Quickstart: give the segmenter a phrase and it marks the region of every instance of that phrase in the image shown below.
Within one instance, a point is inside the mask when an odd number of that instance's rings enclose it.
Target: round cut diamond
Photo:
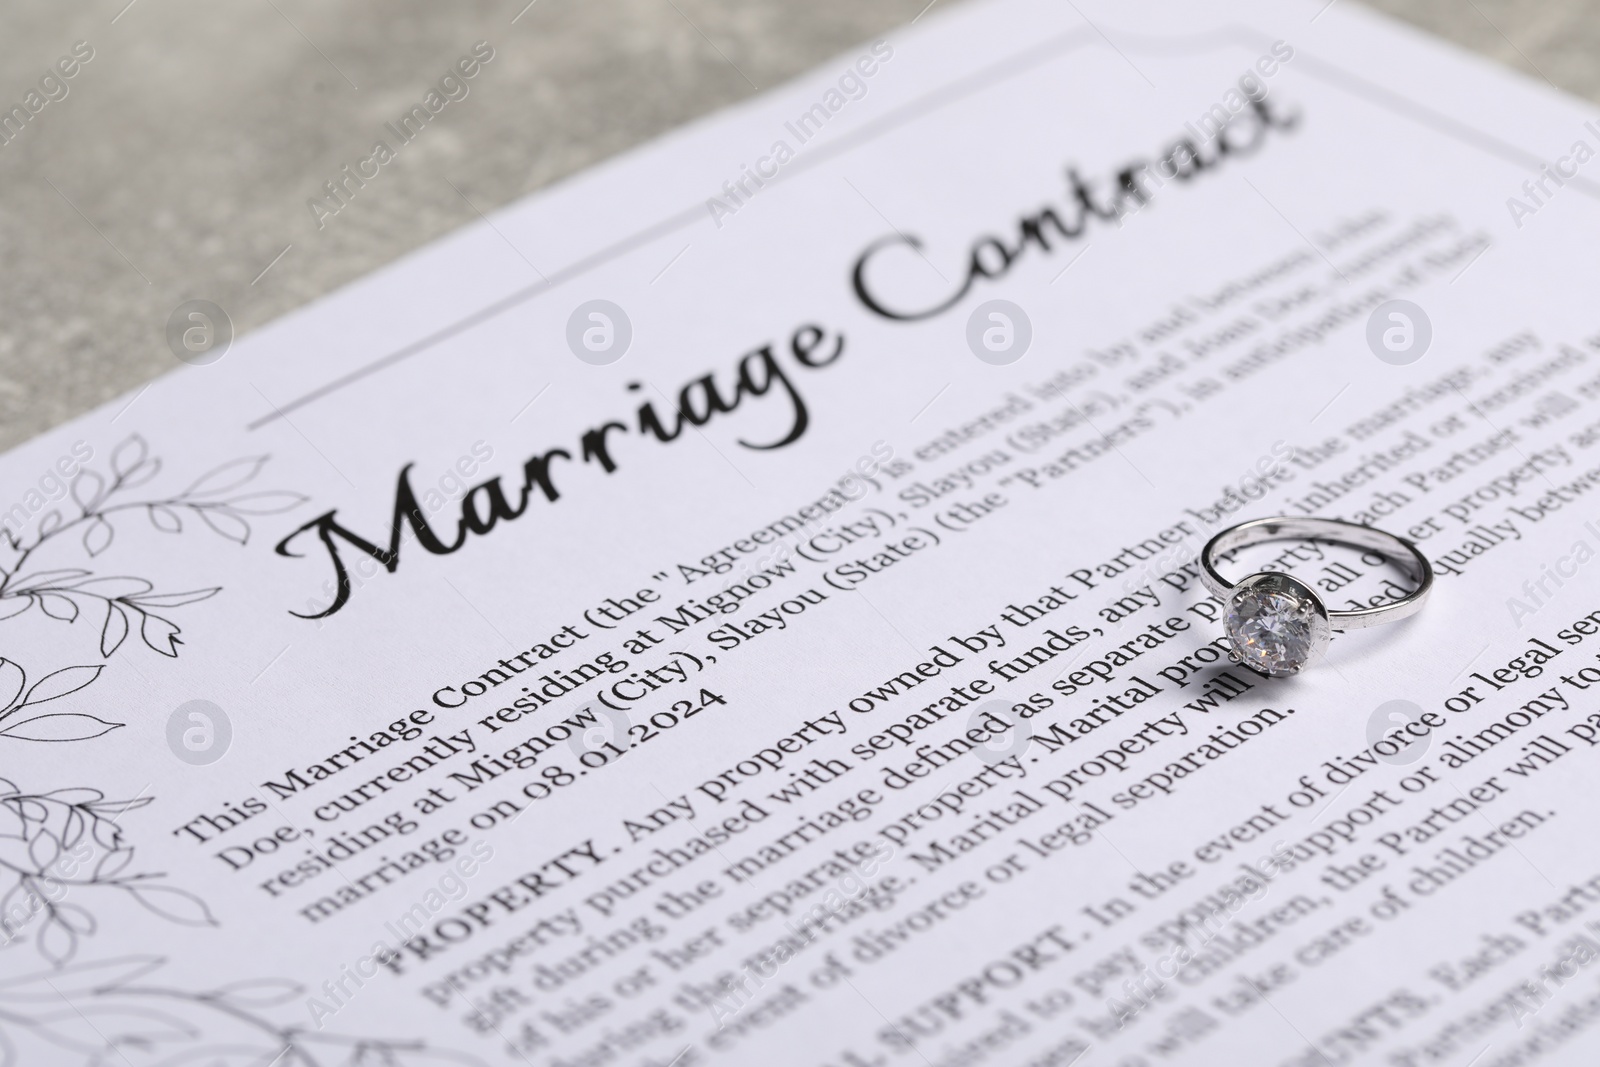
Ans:
[[[1314,624],[1317,614],[1315,606],[1291,592],[1278,589],[1247,587],[1236,592],[1229,602],[1225,620],[1226,630],[1243,664],[1265,675],[1280,676],[1297,673],[1307,665],[1315,646]]]

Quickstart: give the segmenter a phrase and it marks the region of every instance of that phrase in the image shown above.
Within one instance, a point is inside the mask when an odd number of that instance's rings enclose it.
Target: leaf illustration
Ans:
[[[10,593],[27,592],[43,588],[66,588],[71,581],[90,576],[91,571],[75,568],[65,568],[38,572],[24,577],[11,586]]]
[[[124,887],[139,903],[152,912],[171,921],[190,926],[213,926],[217,924],[205,903],[192,893],[174,887],[157,885],[125,885]]]
[[[100,646],[102,656],[109,659],[121,645],[128,635],[129,625],[127,615],[123,608],[108,599],[106,605],[106,618],[102,627]]]
[[[242,545],[247,543],[251,529],[247,521],[232,512],[218,508],[209,507],[199,510],[200,517],[213,531],[226,538]]]
[[[19,789],[10,779],[0,778],[0,800],[9,795],[14,795],[18,793]]]
[[[31,852],[31,842],[24,837],[10,836],[0,836],[0,867],[9,868],[13,871],[30,871],[34,870]]]
[[[87,807],[96,814],[107,815],[120,815],[128,811],[135,810],[152,803],[155,798],[151,796],[141,796],[128,800],[110,801],[104,800],[88,803]]]
[[[83,814],[75,808],[69,808],[65,825],[59,834],[63,850],[71,850],[84,834],[85,820]]]
[[[71,961],[77,952],[78,933],[59,917],[53,914],[46,918],[35,935],[34,940],[37,949],[51,964],[58,967]]]
[[[105,480],[100,474],[92,470],[83,470],[72,480],[71,493],[74,500],[85,513],[89,513],[103,499],[105,491]]]
[[[179,533],[182,529],[182,522],[180,517],[173,509],[157,504],[149,504],[146,510],[152,524],[158,531],[170,533]]]
[[[178,655],[177,646],[182,643],[178,636],[180,628],[168,620],[154,614],[145,614],[141,624],[141,635],[147,646],[160,653],[174,658]]]
[[[305,993],[305,987],[299,983],[284,979],[269,978],[239,981],[215,990],[212,995],[234,1006],[242,1008],[265,1008],[292,1002]]]
[[[17,809],[24,820],[42,823],[48,820],[50,812],[48,808],[32,797],[20,797],[16,802]]]
[[[132,849],[123,848],[111,850],[103,854],[96,866],[94,876],[96,880],[109,880],[126,868],[133,859],[134,853]]]
[[[113,852],[123,846],[123,834],[117,824],[108,818],[96,820],[93,824],[92,830],[95,841],[102,847]]]
[[[37,704],[76,692],[94,682],[104,667],[98,665],[67,667],[45,676],[29,690],[21,706],[28,706]]]
[[[50,617],[71,623],[76,620],[79,609],[75,602],[62,594],[50,592],[42,592],[36,595],[42,610]]]
[[[263,455],[233,460],[203,475],[181,494],[179,498],[208,497],[237,488],[256,477],[269,457]]]
[[[143,463],[148,456],[148,444],[140,434],[133,433],[114,448],[111,458],[111,467],[114,474],[120,479],[125,479],[127,475]]]
[[[225,502],[231,509],[242,514],[255,515],[277,514],[291,510],[310,499],[305,495],[288,491],[263,491],[236,497]]]
[[[88,805],[104,801],[104,793],[98,789],[87,787],[72,787],[54,790],[47,794],[48,798],[64,803],[74,805]]]
[[[114,530],[110,523],[103,517],[99,517],[88,526],[84,533],[83,542],[85,549],[92,558],[110,546],[114,534]]]
[[[64,903],[55,905],[55,911],[58,921],[76,933],[85,936],[92,936],[98,928],[98,924],[91,913],[76,904]]]
[[[124,489],[139,487],[149,482],[160,472],[162,464],[160,459],[149,459],[130,470],[123,478],[119,488]]]
[[[152,583],[144,579],[128,576],[105,576],[79,581],[72,586],[73,590],[108,599],[125,599],[149,592],[154,588]]]
[[[40,830],[27,845],[27,856],[38,872],[50,869],[50,865],[61,859],[61,839],[48,830]]]
[[[36,909],[31,887],[19,877],[12,883],[11,887],[0,899],[0,933],[16,931],[28,922]],[[10,850],[7,855],[14,858],[19,854],[15,852],[17,838],[0,837],[0,846]],[[16,867],[20,865],[8,861],[9,866]],[[14,873],[8,870],[7,877]]]
[[[111,723],[83,713],[53,713],[35,717],[14,723],[0,730],[0,737],[8,737],[20,740],[56,742],[92,739],[124,725],[120,723]]]
[[[196,477],[180,495],[132,500],[124,491],[153,480],[164,468],[143,436],[132,432],[112,447],[108,467],[82,468],[64,486],[68,499],[44,510],[30,536],[0,525],[0,622],[21,616],[36,606],[49,618],[73,624],[86,612],[99,622],[99,652],[106,661],[123,649],[136,625],[143,643],[159,654],[176,659],[183,629],[160,612],[212,598],[221,586],[157,593],[152,582],[142,578],[98,574],[81,567],[22,573],[31,554],[52,536],[82,526],[78,540],[87,559],[96,560],[117,545],[116,511],[143,509],[153,529],[180,535],[196,518],[218,536],[245,546],[254,530],[248,516],[281,514],[309,501],[306,495],[285,490],[248,490],[270,458],[263,454],[224,461]],[[95,680],[103,666],[77,666],[54,672],[28,690],[29,679],[19,666],[0,656],[0,737],[16,740],[63,741],[92,739],[126,724],[72,711],[18,714],[21,709],[76,692]],[[24,831],[48,821],[59,839],[63,822],[81,839],[91,830],[96,840],[115,850],[121,837],[111,818],[69,805],[44,806],[35,798],[17,794],[0,800],[8,805],[0,817],[21,819]]]
[[[29,857],[35,871],[45,872],[60,856],[62,850],[60,840],[48,830],[40,829],[29,842]]]
[[[11,708],[21,694],[27,677],[21,667],[12,661],[0,659],[0,708]]]
[[[221,591],[221,587],[211,587],[211,588],[182,592],[146,595],[140,594],[126,597],[127,602],[142,607],[172,607],[181,606],[207,599]]]

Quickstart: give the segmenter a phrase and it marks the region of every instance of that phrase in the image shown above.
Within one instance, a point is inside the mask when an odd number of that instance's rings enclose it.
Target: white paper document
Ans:
[[[964,1067],[1594,1064],[1600,1051],[1600,674],[1600,314],[1592,297],[1600,207],[1600,124],[1591,108],[1347,4],[1111,5],[1002,0],[934,11],[792,83],[512,206],[211,356],[205,309],[174,340],[191,364],[0,459],[0,1064]],[[1222,602],[1201,585],[1200,548],[1232,523],[1272,515],[1335,517],[1413,539],[1437,571],[1431,601],[1411,620],[1338,635],[1302,674],[1271,679],[1229,660]],[[1242,551],[1225,572],[1286,571],[1339,611],[1384,605],[1410,588],[1402,560],[1318,540],[1284,540]],[[362,209],[354,171],[306,206],[317,220]]]

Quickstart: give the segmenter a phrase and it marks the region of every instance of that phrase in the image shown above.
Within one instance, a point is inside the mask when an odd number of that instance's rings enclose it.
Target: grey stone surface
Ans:
[[[164,328],[171,311],[187,299],[210,299],[226,309],[239,333],[259,326],[493,209],[699,115],[754,94],[919,15],[927,0],[538,0],[426,2],[419,0],[243,0],[225,5],[192,0],[7,1],[0,13],[0,111],[15,105],[77,40],[89,41],[95,56],[0,154],[0,447],[9,447],[174,367]],[[1600,0],[1378,0],[1376,6],[1592,100],[1600,98]],[[491,43],[496,56],[423,134],[320,231],[304,204],[345,165],[367,156],[383,124],[407,110],[479,39]]]

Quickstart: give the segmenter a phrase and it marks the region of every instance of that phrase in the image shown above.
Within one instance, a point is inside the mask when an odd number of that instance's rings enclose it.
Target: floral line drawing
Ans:
[[[168,962],[161,956],[132,956],[71,966],[0,981],[0,1067],[20,1066],[22,1052],[31,1047],[48,1050],[57,1063],[63,1050],[80,1055],[86,1067],[151,1064],[193,1064],[208,1067],[407,1067],[426,1064],[482,1065],[477,1058],[433,1048],[423,1041],[345,1036],[274,1022],[265,1012],[299,1000],[306,992],[301,984],[277,978],[247,980],[197,992],[139,983]]]
[[[28,940],[49,969],[0,978],[0,1067],[81,1061],[86,1067],[176,1067],[180,1064],[210,1067],[420,1067],[425,1064],[482,1064],[474,1057],[432,1048],[423,1040],[350,1036],[274,1021],[273,1011],[305,998],[305,987],[286,978],[253,979],[195,991],[149,980],[168,960],[154,954],[78,963],[81,945],[103,925],[84,903],[119,894],[161,919],[195,928],[219,925],[203,900],[157,873],[131,871],[135,855],[117,819],[152,802],[148,795],[112,801],[99,789],[77,787],[30,794],[0,777],[0,952]],[[0,525],[0,624],[36,618],[45,628],[93,621],[101,660],[140,642],[158,654],[175,659],[183,642],[170,611],[218,595],[220,585],[169,593],[145,578],[105,573],[94,565],[42,559],[70,546],[96,562],[112,549],[125,523],[143,519],[157,533],[178,535],[201,526],[240,546],[249,543],[252,517],[288,511],[308,498],[288,491],[246,491],[270,458],[264,455],[232,460],[208,471],[175,495],[131,493],[155,479],[163,467],[136,433],[115,446],[107,473],[85,468],[69,484],[71,504],[45,513],[32,533]],[[0,656],[0,738],[59,742],[95,738],[123,725],[53,704],[100,680],[105,663],[68,665],[32,680],[19,662]]]
[[[75,740],[95,737],[121,726],[84,713],[46,712],[6,725],[6,720],[25,709],[69,694],[87,686],[97,678],[103,666],[73,666],[51,673],[29,688],[25,671],[12,661],[0,658],[0,736],[37,741]]]
[[[160,873],[126,873],[135,855],[116,819],[151,802],[153,797],[143,796],[128,800],[108,800],[99,789],[69,788],[42,794],[23,793],[14,783],[0,777],[0,890],[0,948],[16,943],[21,932],[38,919],[32,942],[42,958],[59,968],[76,957],[81,938],[92,935],[100,924],[83,905],[66,899],[89,889],[121,891],[150,913],[189,927],[218,925],[204,902],[188,891],[160,883]]]
[[[235,459],[209,470],[176,495],[129,500],[128,491],[146,485],[160,473],[163,461],[151,456],[144,437],[134,433],[113,448],[108,475],[86,467],[73,478],[69,491],[78,515],[57,508],[45,513],[31,539],[8,527],[0,527],[0,623],[23,618],[37,608],[37,615],[71,625],[86,617],[99,623],[99,656],[108,660],[135,631],[150,650],[176,659],[182,631],[164,612],[205,600],[221,592],[221,586],[159,593],[151,581],[134,576],[98,574],[84,566],[29,570],[41,551],[79,531],[81,548],[94,561],[113,546],[119,524],[142,514],[156,532],[182,534],[186,523],[205,526],[223,538],[244,546],[252,533],[249,517],[286,512],[309,499],[302,494],[284,491],[239,491],[256,478],[270,457],[263,455]],[[52,672],[25,693],[26,673],[14,660],[0,661],[0,696],[9,697],[0,709],[0,723],[22,709],[81,689],[98,679],[101,667],[75,666]],[[34,741],[87,740],[122,726],[93,716],[58,712],[14,722],[0,730],[0,737]]]

